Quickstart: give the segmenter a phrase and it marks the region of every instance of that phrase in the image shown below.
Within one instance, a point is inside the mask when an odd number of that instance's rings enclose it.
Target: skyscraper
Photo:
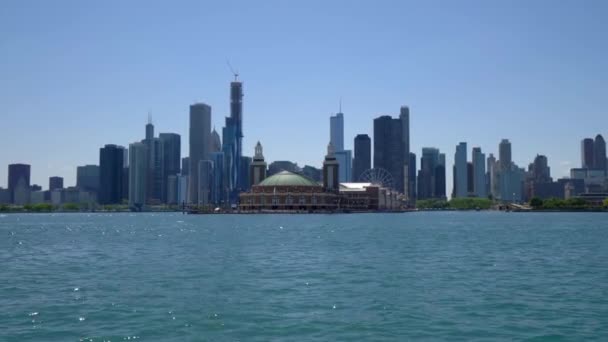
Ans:
[[[154,128],[150,114],[148,117],[148,122],[145,126],[145,138],[141,142],[145,144],[147,151],[147,158],[145,159],[147,172],[148,174],[144,177],[146,190],[144,192],[146,195],[146,203],[153,203],[160,199],[160,193],[157,193],[160,187],[157,189],[156,179],[159,175],[157,162],[159,162],[159,152],[157,148],[160,144],[155,143]]]
[[[239,176],[248,172],[248,170],[243,171],[241,163],[242,151],[243,125],[243,83],[237,80],[235,74],[235,81],[231,82],[230,87],[230,117],[235,127],[234,137],[235,141],[235,152],[233,160],[234,168],[235,189],[241,189],[245,188],[248,181],[248,179],[241,179]],[[233,194],[233,203],[236,203],[237,194]]]
[[[486,183],[488,193],[494,198],[498,198],[499,196],[498,164],[494,156],[491,152],[487,159],[487,170]]]
[[[371,168],[371,141],[370,137],[366,134],[358,134],[354,139],[354,147],[353,172],[353,181],[358,182],[362,173]]]
[[[210,205],[213,168],[213,162],[210,160],[199,160],[198,175],[199,184],[198,195],[198,205]]]
[[[407,197],[409,194],[408,188],[409,178],[409,110],[407,107],[401,107],[400,115],[398,119],[394,119],[389,116],[380,116],[374,120],[374,157],[374,168],[380,168],[384,169],[390,173],[393,179],[393,187],[398,191],[404,193]]]
[[[485,154],[482,152],[480,147],[475,147],[472,151],[473,178],[473,192],[476,197],[481,198],[487,198],[486,175],[486,161]]]
[[[548,160],[546,156],[542,155],[537,155],[534,160],[532,167],[532,178],[534,182],[539,183],[545,183],[552,182],[552,179],[550,175],[550,168],[548,165]]]
[[[149,166],[148,159],[150,156],[147,145],[141,142],[137,142],[129,145],[129,206],[138,210],[141,210],[146,203],[147,199],[147,195],[146,192],[148,188],[147,178],[149,175]]]
[[[240,171],[239,177],[240,183],[239,192],[249,191],[251,186],[250,181],[250,166],[252,162],[252,158],[247,156],[241,156]]]
[[[211,159],[213,163],[213,178],[211,188],[211,202],[218,205],[222,204],[226,192],[224,188],[224,182],[223,180],[225,175],[224,160],[224,152],[211,152]]]
[[[76,185],[80,190],[89,192],[93,192],[97,193],[99,189],[100,177],[100,170],[98,165],[86,165],[77,167],[77,178]]]
[[[439,153],[439,163],[435,170],[435,197],[441,199],[446,199],[446,159],[444,153]]]
[[[122,201],[122,191],[123,163],[124,147],[111,144],[107,144],[102,148],[100,148],[100,184],[98,198],[99,204],[120,204]]]
[[[216,131],[214,127],[211,133],[211,151],[209,152],[221,152],[222,150],[222,145],[221,138],[217,131]]]
[[[335,115],[330,117],[330,143],[333,145],[336,152],[344,150],[344,120],[343,113],[340,112]]]
[[[474,178],[473,163],[471,162],[467,162],[467,192],[468,196],[472,196],[474,193]]]
[[[222,138],[223,142],[222,147],[224,155],[224,177],[223,182],[224,200],[231,204],[235,204],[238,197],[238,175],[239,177],[237,158],[237,146],[238,142],[237,137],[237,126],[235,120],[228,116],[225,120],[226,124],[222,131]]]
[[[440,153],[438,148],[426,147],[422,149],[422,155],[420,160],[421,166],[418,174],[417,185],[418,190],[417,194],[417,199],[428,199],[432,198],[439,199],[445,199],[446,196],[445,191],[445,154]]]
[[[189,148],[189,181],[188,202],[194,204],[198,203],[199,194],[198,193],[199,188],[198,171],[199,162],[203,160],[208,160],[210,155],[211,113],[211,107],[203,103],[198,103],[190,106]]]
[[[405,106],[401,106],[399,118],[401,123],[402,129],[401,138],[403,146],[403,175],[403,192],[407,200],[411,200],[412,191],[415,186],[415,179],[410,179],[409,165],[410,155],[410,116],[409,107]]]
[[[595,138],[594,145],[594,168],[597,170],[602,170],[605,174],[608,170],[607,165],[606,143],[602,135],[598,134]]]
[[[343,150],[339,151],[335,151],[334,155],[339,164],[339,182],[352,182],[352,154],[351,150]]]
[[[418,184],[417,199],[427,199],[436,197],[436,190],[435,188],[436,182],[435,178],[436,168],[439,164],[439,150],[435,148],[427,147],[423,148],[420,163],[420,169],[418,175]]]
[[[499,145],[499,159],[500,165],[501,170],[510,170],[511,168],[512,159],[511,144],[508,139],[502,139],[502,140]]]
[[[336,159],[339,164],[339,182],[352,182],[352,150],[344,150],[344,117],[340,107],[340,111],[334,116],[330,116],[330,142],[334,149]]]
[[[53,177],[49,177],[49,191],[52,191],[56,189],[63,189],[63,181],[64,181],[62,177],[55,176]]]
[[[190,162],[189,164],[190,159],[189,157],[185,157],[180,161],[182,162],[181,167],[181,174],[186,176],[189,174],[190,168]]]
[[[30,189],[30,185],[31,166],[27,164],[10,164],[8,167],[8,188],[10,195],[10,202],[15,204],[15,192],[18,187]]]
[[[594,169],[594,159],[595,155],[594,150],[594,140],[590,138],[586,138],[581,141],[581,168]]]
[[[175,176],[180,173],[181,151],[181,138],[179,134],[171,133],[160,133],[159,137],[161,149],[160,148],[161,156],[160,160],[161,162],[161,179],[162,183],[161,188],[161,199],[163,203],[169,203],[168,192],[168,182],[169,176]]]
[[[416,169],[417,169],[416,164],[416,154],[410,151],[409,156],[409,164],[408,162],[409,173],[408,177],[409,181],[409,196],[408,196],[410,201],[414,201],[417,199],[416,188],[417,190]]]
[[[462,198],[467,197],[468,193],[468,179],[467,150],[467,146],[466,142],[461,142],[456,147],[455,159],[454,170],[454,197],[458,198]]]

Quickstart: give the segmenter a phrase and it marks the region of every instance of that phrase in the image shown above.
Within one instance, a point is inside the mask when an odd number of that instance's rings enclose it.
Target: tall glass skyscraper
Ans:
[[[472,151],[473,178],[473,191],[476,197],[483,198],[487,198],[486,177],[486,165],[485,154],[482,152],[480,147],[475,147]]]
[[[411,183],[409,179],[409,122],[409,107],[402,106],[399,117],[400,118],[394,119],[390,116],[380,116],[374,120],[374,157],[374,168],[381,168],[387,170],[391,175],[393,179],[393,188],[403,193],[409,198]]]
[[[14,193],[17,188],[17,185],[21,183],[25,188],[29,189],[30,185],[31,166],[27,164],[10,164],[8,167],[8,187],[10,199],[10,203],[14,203],[14,199],[15,197]]]
[[[123,178],[124,147],[111,144],[109,144],[100,149],[100,184],[98,196],[98,200],[100,204],[120,204],[122,201],[123,193],[122,189],[123,183],[122,176]]]
[[[161,149],[160,148],[161,176],[161,200],[165,203],[169,203],[168,193],[169,187],[168,180],[170,176],[174,176],[180,173],[181,153],[181,138],[179,134],[171,133],[160,133],[159,137]]]
[[[354,148],[353,171],[353,181],[358,182],[362,173],[371,168],[371,141],[370,137],[366,134],[358,134],[354,139]]]
[[[242,148],[243,128],[243,82],[237,81],[235,76],[235,81],[231,82],[230,87],[230,114],[231,124],[234,125],[234,129],[235,151],[233,160],[234,168],[235,189],[245,189],[248,179],[243,179],[239,176],[244,172],[242,164]],[[236,204],[236,195],[234,199]]]
[[[468,175],[467,152],[467,146],[466,142],[461,142],[456,147],[454,170],[454,190],[453,194],[455,198],[462,198],[467,197],[468,193]]]
[[[344,150],[344,120],[343,113],[340,112],[333,116],[330,117],[330,142],[333,146],[336,152]]]
[[[198,103],[190,106],[189,148],[189,167],[188,202],[194,204],[199,202],[199,191],[198,167],[200,161],[209,159],[210,152],[211,132],[211,107],[203,103]]]

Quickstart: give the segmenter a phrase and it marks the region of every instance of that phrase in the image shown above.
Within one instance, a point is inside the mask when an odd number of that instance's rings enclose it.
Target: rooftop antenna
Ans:
[[[341,107],[342,103],[342,97],[340,97],[339,102],[339,113],[342,113]]]
[[[239,71],[235,71],[230,62],[227,58],[226,60],[227,64],[230,70],[234,76],[235,77],[235,81],[237,81],[239,75],[238,72]]]

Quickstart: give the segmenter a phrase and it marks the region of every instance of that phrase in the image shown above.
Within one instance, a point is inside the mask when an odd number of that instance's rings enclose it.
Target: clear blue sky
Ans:
[[[65,176],[66,186],[75,184],[76,165],[98,164],[98,149],[107,142],[125,145],[143,138],[148,110],[152,113],[157,132],[175,132],[182,135],[183,156],[187,155],[188,105],[201,100],[213,106],[213,122],[219,131],[229,110],[229,83],[232,78],[225,61],[227,57],[240,72],[244,85],[244,149],[251,156],[255,142],[261,140],[268,161],[283,159],[320,166],[329,138],[329,116],[338,110],[339,97],[343,98],[346,146],[351,149],[357,133],[373,134],[372,118],[385,114],[397,115],[401,104],[411,108],[411,147],[419,156],[422,146],[440,147],[451,166],[456,143],[467,140],[470,148],[480,145],[485,153],[496,152],[501,138],[512,140],[514,161],[524,167],[540,152],[548,156],[553,176],[565,176],[569,168],[580,164],[580,139],[600,133],[608,137],[608,1],[599,1],[279,1],[225,1],[210,3],[203,1],[2,1],[0,16],[0,186],[6,186],[8,163],[23,162],[32,164],[32,181],[47,187],[49,175]]]

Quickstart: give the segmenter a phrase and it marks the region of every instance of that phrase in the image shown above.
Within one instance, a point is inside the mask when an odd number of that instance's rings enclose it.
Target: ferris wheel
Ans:
[[[359,178],[359,182],[371,183],[377,186],[387,188],[393,188],[393,178],[391,174],[386,170],[382,168],[373,168],[367,170],[361,174]]]

